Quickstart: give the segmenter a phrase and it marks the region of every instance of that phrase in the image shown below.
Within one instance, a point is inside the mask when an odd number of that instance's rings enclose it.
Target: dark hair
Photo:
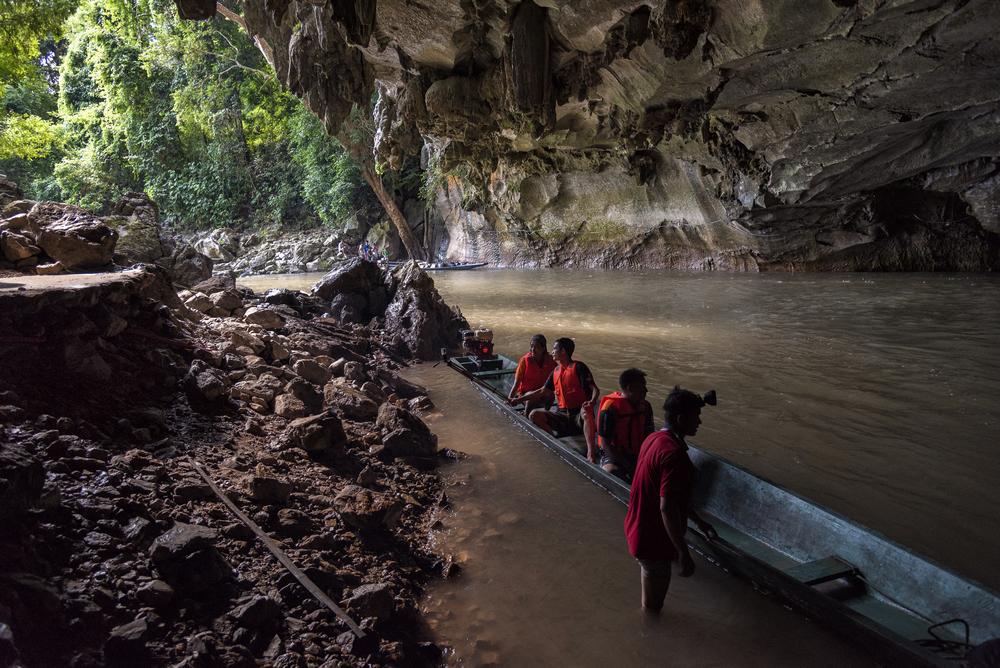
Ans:
[[[575,344],[573,340],[565,337],[561,337],[554,341],[554,346],[557,346],[564,350],[571,358],[575,349]]]
[[[534,346],[538,342],[543,348],[547,348],[547,342],[546,337],[542,334],[537,334],[532,336],[530,342],[530,346]]]
[[[670,422],[674,421],[678,416],[690,413],[704,406],[705,402],[702,397],[688,390],[675,386],[666,399],[663,405],[663,409],[665,413],[666,420]]]
[[[627,386],[640,381],[646,379],[646,373],[637,368],[628,368],[621,373],[619,377],[619,386],[623,391]]]

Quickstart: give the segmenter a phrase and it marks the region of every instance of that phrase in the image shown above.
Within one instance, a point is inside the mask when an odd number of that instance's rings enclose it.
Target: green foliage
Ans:
[[[466,162],[449,169],[444,168],[442,156],[438,151],[430,151],[426,170],[420,173],[419,196],[428,210],[433,207],[438,191],[447,188],[449,184],[449,179],[455,180],[461,189],[461,206],[465,209],[473,209],[477,201],[481,201],[482,195],[472,183],[471,177],[472,171]]]
[[[302,187],[304,198],[315,210],[324,224],[330,225],[359,208],[377,206],[377,201],[369,189],[363,186],[359,168],[340,144],[324,133],[321,122],[300,105],[291,119],[291,143],[293,158],[302,171],[303,176]]]
[[[49,155],[57,139],[57,132],[54,126],[37,116],[26,114],[6,114],[4,118],[0,119],[0,160],[19,158],[27,160],[34,160]]]
[[[0,0],[0,85],[17,81],[30,75],[36,68],[36,62],[39,52],[39,41],[49,37],[58,37],[61,33],[64,22],[76,5],[76,0]]]
[[[356,165],[294,96],[282,90],[260,53],[238,25],[220,18],[206,23],[180,21],[171,0],[81,0],[75,13],[46,34],[66,34],[65,42],[34,40],[33,64],[22,48],[17,57],[29,64],[16,70],[16,84],[5,89],[0,120],[0,170],[19,180],[30,196],[59,199],[97,210],[105,209],[128,190],[146,191],[158,204],[165,220],[179,228],[307,226],[321,224],[335,226],[355,209],[372,203]],[[0,8],[26,4],[0,0]]]
[[[24,79],[12,85],[6,86],[0,85],[0,172],[12,178],[31,192],[31,185],[51,173],[61,147],[61,132],[55,112],[55,99],[42,67],[29,71]]]

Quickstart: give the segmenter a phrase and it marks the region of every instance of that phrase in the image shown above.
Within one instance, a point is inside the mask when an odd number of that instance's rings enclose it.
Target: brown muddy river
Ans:
[[[494,328],[498,351],[519,356],[533,333],[575,338],[578,358],[590,365],[602,390],[613,391],[619,371],[635,365],[649,373],[650,399],[657,408],[671,385],[719,392],[719,407],[706,409],[697,443],[967,576],[1000,591],[1000,487],[1000,276],[957,274],[725,274],[483,270],[435,274],[435,281],[448,303],[459,305],[471,323]],[[464,576],[431,592],[428,615],[442,639],[456,647],[456,662],[472,665],[600,665],[615,661],[622,665],[850,665],[863,660],[834,639],[703,563],[694,580],[676,580],[659,627],[643,626],[636,613],[639,581],[621,538],[622,507],[509,426],[454,375],[425,365],[412,372],[436,390],[431,396],[443,411],[433,424],[443,444],[476,455],[453,469],[457,512],[440,540],[468,560]],[[307,289],[319,275],[242,279],[253,289],[280,286]]]

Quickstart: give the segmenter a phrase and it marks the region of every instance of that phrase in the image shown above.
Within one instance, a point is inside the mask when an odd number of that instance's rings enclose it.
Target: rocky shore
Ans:
[[[434,469],[455,452],[441,451],[419,414],[433,408],[425,390],[395,375],[407,359],[435,356],[438,346],[449,345],[464,320],[442,302],[430,279],[413,264],[390,274],[355,260],[320,282],[312,296],[277,290],[260,296],[217,277],[177,293],[164,269],[149,265],[111,274],[6,277],[0,282],[0,516],[0,663],[18,665],[324,666],[436,664],[444,651],[425,637],[416,604],[424,582],[455,572],[450,557],[432,551],[426,538],[449,504]],[[253,524],[316,586],[312,592],[265,547]],[[343,609],[351,625],[317,597],[317,590]],[[247,517],[245,522],[225,503],[224,496]]]
[[[227,228],[192,235],[188,240],[195,249],[213,260],[215,274],[220,275],[234,274],[238,276],[329,271],[350,257],[357,257],[357,241],[352,238],[345,242],[350,253],[340,253],[337,248],[345,236],[323,229],[295,232],[267,236],[259,233],[241,233]]]
[[[40,202],[23,198],[23,193],[16,183],[0,174],[0,272],[45,275],[56,275],[85,271],[114,270],[140,263],[154,264],[165,269],[173,283],[191,285],[212,276],[212,260],[178,237],[169,234],[160,226],[158,206],[143,193],[129,193],[113,206],[109,215],[95,215],[79,207],[59,202]]]

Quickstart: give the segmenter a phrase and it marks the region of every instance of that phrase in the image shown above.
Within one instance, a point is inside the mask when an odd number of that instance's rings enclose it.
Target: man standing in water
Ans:
[[[642,444],[630,494],[629,504],[624,526],[629,551],[640,564],[641,575],[642,609],[656,615],[662,608],[671,578],[671,562],[679,562],[681,577],[691,577],[695,567],[684,539],[689,516],[710,541],[718,536],[715,529],[698,515],[691,506],[695,469],[687,453],[686,437],[695,435],[701,422],[701,409],[705,404],[715,405],[715,395],[712,391],[703,398],[690,391],[675,387],[664,403],[666,424],[663,429],[648,436]]]
[[[544,385],[556,366],[556,362],[548,352],[546,336],[537,333],[530,339],[529,350],[519,361],[515,371],[514,383],[508,396],[509,403],[513,405],[520,403],[525,403],[525,413],[529,414],[534,408],[547,408],[548,404],[543,397],[538,397],[532,400],[525,401],[523,395],[538,389]]]

